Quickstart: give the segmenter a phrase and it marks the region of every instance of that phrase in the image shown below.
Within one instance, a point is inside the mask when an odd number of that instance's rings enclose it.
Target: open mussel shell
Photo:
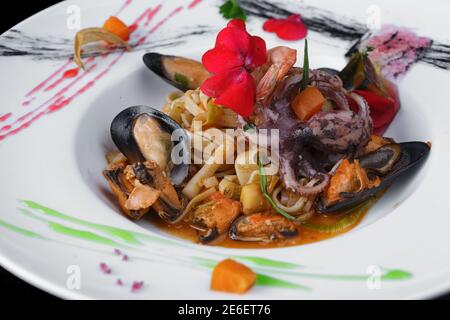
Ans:
[[[316,205],[317,212],[328,214],[339,213],[357,206],[390,186],[399,178],[414,171],[427,157],[430,151],[430,146],[422,142],[406,142],[408,143],[392,144],[384,146],[373,152],[363,156],[359,159],[362,167],[370,174],[375,174],[381,177],[381,182],[379,186],[356,193],[345,193],[341,194],[343,199],[331,205],[327,206],[322,198],[318,198]]]
[[[143,60],[146,66],[157,75],[169,84],[182,91],[194,90],[201,86],[201,85],[210,75],[200,62],[186,58],[167,55],[152,52],[144,55]]]
[[[178,160],[172,166],[169,173],[170,181],[176,186],[182,184],[187,177],[189,168],[188,162],[190,158],[189,139],[185,131],[181,128],[177,122],[162,112],[147,106],[134,106],[124,110],[116,116],[111,125],[111,136],[116,146],[127,158],[132,163],[136,163],[143,162],[150,159],[147,159],[139,146],[143,144],[138,142],[135,133],[135,126],[139,123],[138,121],[143,116],[155,121],[159,126],[161,131],[167,134],[166,141],[160,143],[163,145],[169,143],[170,150],[167,150],[167,159],[171,161],[172,152],[176,147]],[[149,139],[158,139],[162,136],[161,134],[154,137],[149,137]],[[175,136],[177,141],[170,141]],[[176,135],[173,136],[174,131],[176,131]],[[157,153],[153,156],[159,156]]]

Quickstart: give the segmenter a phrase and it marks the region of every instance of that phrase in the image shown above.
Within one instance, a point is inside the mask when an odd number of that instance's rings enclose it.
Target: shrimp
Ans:
[[[277,82],[283,78],[295,64],[297,59],[297,50],[282,46],[279,46],[268,50],[268,59],[267,63],[255,71],[255,77],[258,82],[256,95],[257,101],[266,101],[270,97],[274,90]]]

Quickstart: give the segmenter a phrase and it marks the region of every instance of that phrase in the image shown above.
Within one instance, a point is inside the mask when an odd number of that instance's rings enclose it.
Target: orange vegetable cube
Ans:
[[[114,16],[112,16],[104,23],[103,28],[115,34],[119,37],[125,41],[127,41],[130,39],[130,35],[131,33],[129,28],[123,21],[118,18]]]
[[[321,111],[323,105],[326,100],[320,91],[320,90],[315,87],[308,87],[298,94],[292,103],[291,106],[298,119],[302,121],[307,121],[315,114]]]
[[[252,288],[256,281],[256,274],[249,268],[242,264],[235,261],[231,259],[226,259],[218,264],[215,268],[212,275],[211,288],[212,290],[226,292],[231,293],[244,294]]]

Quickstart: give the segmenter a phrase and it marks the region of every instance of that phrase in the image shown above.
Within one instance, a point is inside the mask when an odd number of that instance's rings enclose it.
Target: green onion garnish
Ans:
[[[247,122],[244,127],[245,128],[243,128],[245,132],[256,129],[256,126],[252,123],[251,122]]]
[[[302,92],[307,87],[309,80],[309,66],[308,47],[308,41],[306,38],[305,41],[304,54],[303,73],[303,77],[301,82],[300,89]]]
[[[277,206],[276,204],[271,197],[267,192],[267,178],[265,174],[265,170],[263,164],[258,160],[259,171],[260,179],[261,190],[263,194],[263,195],[266,199],[271,205],[276,212],[282,215],[286,218],[292,221],[298,220],[296,219],[298,218],[292,216]]]
[[[333,224],[327,225],[321,225],[309,222],[304,222],[302,225],[308,229],[322,233],[327,233],[331,234],[341,232],[354,225],[359,221],[367,210],[373,205],[376,200],[372,198],[349,210],[345,213],[345,217]]]

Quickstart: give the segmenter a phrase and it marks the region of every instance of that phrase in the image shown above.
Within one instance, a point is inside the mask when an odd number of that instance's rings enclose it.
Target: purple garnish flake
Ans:
[[[142,281],[134,281],[132,285],[131,290],[134,294],[135,293],[139,291],[143,288],[144,284],[144,282]]]
[[[117,278],[116,284],[119,286],[123,286],[124,284],[124,282],[119,278],[118,280]]]
[[[100,267],[101,271],[105,274],[111,274],[112,271],[106,263],[100,263]]]
[[[115,250],[114,248],[114,254],[120,256],[122,254],[121,250],[120,250],[116,248]]]
[[[122,260],[125,261],[129,261],[129,259],[128,255],[123,255]]]

